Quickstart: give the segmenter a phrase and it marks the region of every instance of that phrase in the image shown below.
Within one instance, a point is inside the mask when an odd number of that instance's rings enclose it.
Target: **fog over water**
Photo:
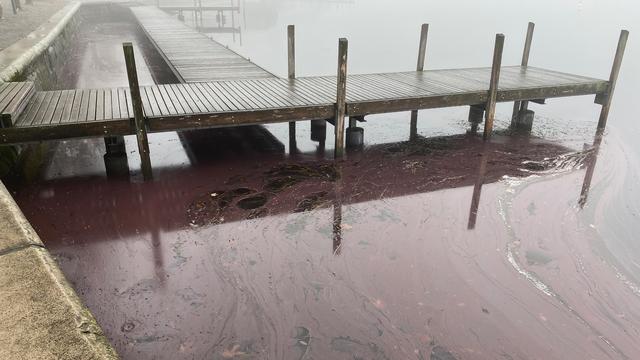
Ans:
[[[334,165],[331,124],[324,148],[309,140],[309,122],[298,122],[297,149],[289,149],[287,124],[149,135],[155,180],[142,183],[135,137],[125,138],[131,177],[106,178],[103,139],[63,141],[48,147],[38,176],[13,188],[17,202],[124,359],[633,359],[640,358],[640,220],[640,130],[636,107],[640,84],[640,6],[632,1],[342,1],[309,1],[240,1],[240,12],[225,21],[240,30],[233,33],[213,33],[209,35],[277,75],[286,76],[286,25],[295,23],[298,76],[336,74],[337,38],[349,38],[349,73],[409,71],[415,68],[420,24],[430,23],[426,69],[490,66],[496,32],[506,34],[503,65],[519,64],[528,21],[536,23],[530,62],[532,66],[607,79],[621,28],[631,33],[604,138],[594,137],[600,108],[591,96],[548,100],[546,105],[530,104],[536,115],[531,138],[504,133],[511,118],[512,103],[497,106],[496,135],[489,144],[466,134],[468,107],[419,111],[419,141],[409,142],[409,112],[367,116],[364,151],[347,153],[347,159]],[[65,71],[71,75],[67,87],[127,86],[121,42],[135,41],[141,83],[166,82],[170,78],[133,20],[104,12],[82,25],[77,45]],[[206,13],[201,26],[217,27],[215,15]],[[581,191],[590,168],[594,173],[588,193]],[[194,19],[185,12],[187,25]]]

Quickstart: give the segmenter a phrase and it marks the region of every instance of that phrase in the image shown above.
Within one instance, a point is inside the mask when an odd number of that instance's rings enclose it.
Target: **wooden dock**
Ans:
[[[144,117],[150,132],[269,123],[331,118],[334,114],[336,77],[302,77],[291,80],[278,78],[144,86],[140,87]],[[37,92],[26,108],[10,127],[0,130],[0,143],[6,144],[66,138],[135,134],[130,119],[134,117],[130,92],[127,88],[108,89],[86,89]],[[481,104],[488,100],[487,91],[491,68],[477,68],[379,74],[348,75],[347,80],[346,103],[348,116],[353,116],[420,109]],[[502,68],[497,100],[501,102],[605,93],[608,87],[607,81],[578,76],[530,67],[511,66]],[[16,83],[1,85],[7,87]]]
[[[339,39],[338,76],[296,77],[292,26],[289,32],[289,79],[279,79],[264,71],[261,76],[225,81],[199,81],[168,85],[138,86],[132,44],[124,44],[130,88],[72,90],[32,92],[28,83],[2,84],[0,90],[4,128],[0,129],[0,145],[70,138],[137,135],[145,178],[151,178],[151,164],[148,152],[147,132],[176,131],[190,129],[290,122],[290,136],[295,137],[295,122],[303,120],[330,120],[334,125],[336,142],[335,155],[340,156],[344,147],[345,117],[349,117],[349,130],[356,128],[355,120],[373,114],[455,106],[471,106],[469,119],[475,127],[485,116],[484,139],[491,135],[496,102],[515,102],[519,118],[532,112],[525,107],[529,101],[544,103],[544,99],[583,95],[596,95],[596,102],[603,106],[599,123],[600,128],[604,127],[628,35],[625,30],[621,34],[609,81],[522,65],[502,66],[501,61],[504,36],[497,34],[492,67],[463,69],[429,70],[374,74],[347,74],[347,40]],[[167,57],[177,70],[185,74],[192,68],[177,66],[187,64],[189,57],[184,47]],[[423,66],[427,27],[423,25],[419,53],[418,70]],[[221,52],[210,52],[214,68],[189,73],[215,73]],[[156,38],[157,45],[167,51],[181,35],[168,36],[166,44]],[[194,59],[204,59],[197,51],[201,45],[196,38],[193,45]],[[530,31],[524,57],[528,57],[531,40]],[[165,36],[153,32],[153,28],[147,28],[151,36]],[[150,14],[151,10],[143,9],[142,13]],[[191,40],[179,42],[189,45]]]
[[[178,79],[182,82],[200,82],[229,80],[274,78],[274,75],[252,62],[203,34],[189,27],[180,21],[157,8],[152,6],[131,7],[131,9],[138,22]]]

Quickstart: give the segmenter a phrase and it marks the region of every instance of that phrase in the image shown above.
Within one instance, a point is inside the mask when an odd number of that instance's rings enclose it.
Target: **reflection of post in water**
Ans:
[[[334,201],[333,208],[333,255],[340,255],[341,251],[342,241],[342,208],[340,200],[337,197],[340,195],[336,194],[336,198]]]
[[[599,128],[596,133],[592,147],[589,152],[586,159],[587,167],[581,191],[580,197],[578,202],[581,208],[583,208],[587,201],[592,179],[594,172],[600,147],[602,141],[604,129],[603,128]]]
[[[164,284],[166,279],[166,275],[165,271],[160,236],[160,230],[157,226],[154,221],[150,221],[153,227],[151,231],[151,241],[154,263],[155,275],[160,284]]]
[[[334,190],[333,211],[333,224],[332,222],[333,230],[333,255],[340,255],[341,251],[342,243],[342,185],[341,181],[342,177],[342,173],[341,164],[337,164],[336,169],[338,176],[335,182]]]
[[[485,179],[486,173],[486,169],[488,161],[489,155],[488,151],[484,145],[483,147],[482,154],[479,166],[478,172],[478,176],[475,183],[472,198],[470,210],[469,212],[468,229],[471,230],[475,228],[481,193],[481,190]]]

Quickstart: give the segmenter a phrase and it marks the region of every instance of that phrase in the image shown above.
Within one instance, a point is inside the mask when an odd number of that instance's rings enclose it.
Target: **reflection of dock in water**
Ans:
[[[531,172],[523,168],[523,159],[539,160],[556,157],[571,151],[565,147],[538,139],[514,136],[506,138],[504,142],[486,143],[474,136],[456,135],[372,146],[340,163],[316,161],[316,154],[299,154],[298,160],[287,160],[278,149],[273,149],[265,156],[265,149],[238,149],[219,154],[206,165],[193,168],[196,173],[170,168],[159,169],[162,174],[154,182],[130,183],[125,179],[89,178],[71,178],[55,180],[56,196],[41,199],[38,207],[44,209],[54,209],[62,213],[91,215],[71,220],[70,227],[86,226],[87,238],[104,241],[132,236],[137,233],[170,232],[195,226],[206,227],[254,219],[266,219],[270,217],[301,212],[332,211],[332,251],[339,255],[343,227],[342,220],[343,206],[451,189],[475,186],[471,202],[476,205],[470,216],[469,224],[474,223],[480,198],[479,185],[497,182],[505,176],[516,177],[530,176]],[[234,142],[236,137],[227,134],[237,129],[214,129],[205,135],[201,132],[185,133],[183,143],[195,145],[187,152],[212,154],[211,148],[201,145],[203,140],[212,138]],[[333,169],[340,175],[331,179],[313,175],[289,186],[274,188],[274,184],[291,175],[288,165],[295,171],[307,167],[313,171],[317,165]],[[205,215],[195,220],[189,211],[212,196],[235,191],[240,195],[230,198],[224,209],[204,209],[200,213]],[[263,158],[260,168],[251,166],[229,173],[225,164],[243,164],[260,153]],[[266,197],[265,203],[255,208],[245,210],[238,205],[251,197]],[[75,187],[75,182],[88,182],[93,185],[84,187],[86,194],[64,191]],[[73,201],[65,196],[78,197],[89,200],[84,202]],[[274,177],[275,169],[279,171],[279,177]]]

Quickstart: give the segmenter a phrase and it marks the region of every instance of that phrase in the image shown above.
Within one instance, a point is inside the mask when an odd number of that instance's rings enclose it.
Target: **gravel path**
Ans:
[[[38,27],[45,22],[56,12],[69,2],[68,0],[35,0],[29,5],[25,4],[25,0],[20,0],[22,7],[22,11],[18,10],[18,14],[14,16],[12,11],[11,0],[0,0],[0,4],[2,8],[2,17],[0,20],[0,50],[23,38]]]

